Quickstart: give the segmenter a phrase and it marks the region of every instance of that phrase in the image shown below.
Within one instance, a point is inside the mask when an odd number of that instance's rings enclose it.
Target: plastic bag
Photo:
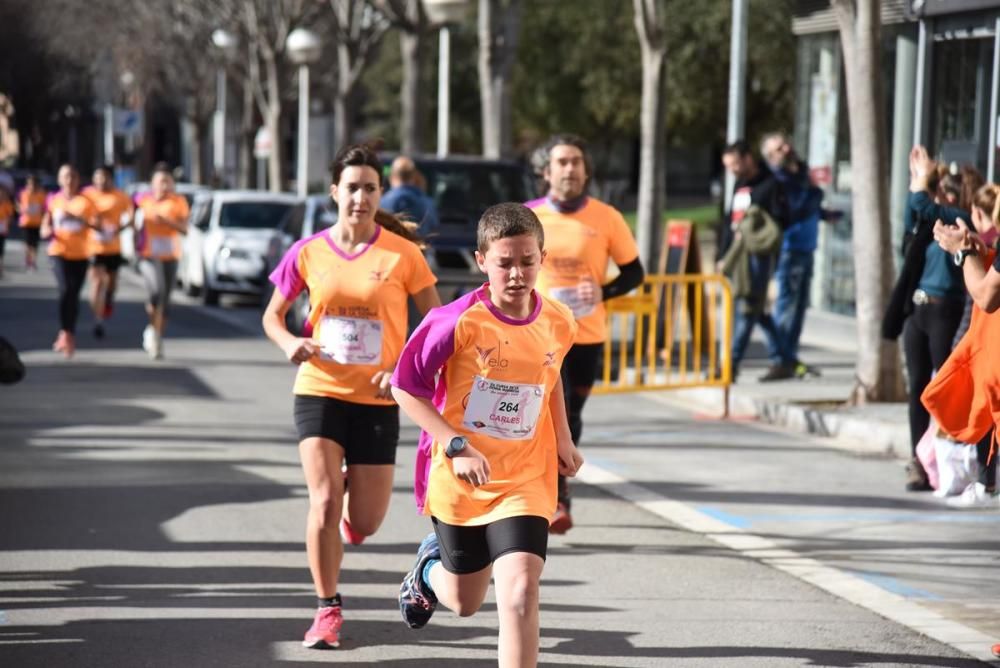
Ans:
[[[932,488],[936,490],[939,488],[939,475],[936,457],[935,446],[936,435],[938,431],[938,427],[932,418],[928,428],[918,443],[916,449],[916,456],[923,468],[927,476],[928,481]]]
[[[936,433],[933,437],[939,484],[934,494],[939,497],[949,496],[959,494],[970,484],[978,479],[979,469],[975,446],[955,441]]]

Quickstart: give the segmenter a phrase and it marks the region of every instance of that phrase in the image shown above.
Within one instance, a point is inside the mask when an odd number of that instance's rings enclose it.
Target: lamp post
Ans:
[[[457,23],[464,17],[468,0],[423,0],[424,8],[430,23],[439,25],[439,61],[438,86],[437,156],[446,157],[449,151],[448,144],[450,127],[450,33],[449,24]]]
[[[211,38],[213,45],[221,56],[221,63],[217,69],[216,84],[216,109],[213,120],[213,166],[215,178],[221,178],[225,170],[226,104],[227,83],[226,78],[226,66],[235,56],[238,45],[238,38],[224,29],[217,29],[212,32]]]
[[[315,33],[303,28],[297,28],[288,35],[286,42],[286,48],[292,63],[299,65],[299,109],[296,176],[297,194],[301,197],[306,197],[308,193],[308,143],[309,121],[309,64],[316,61],[320,54],[320,42]]]

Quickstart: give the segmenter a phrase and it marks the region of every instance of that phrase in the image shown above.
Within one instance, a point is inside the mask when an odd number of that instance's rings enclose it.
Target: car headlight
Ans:
[[[224,247],[219,250],[219,257],[223,259],[234,259],[236,260],[241,259],[246,260],[251,258],[251,253],[247,250],[236,248]]]

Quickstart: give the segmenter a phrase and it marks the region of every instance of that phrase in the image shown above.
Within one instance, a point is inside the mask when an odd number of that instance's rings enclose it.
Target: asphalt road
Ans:
[[[127,277],[107,340],[92,340],[88,315],[82,316],[77,358],[67,362],[49,350],[56,328],[53,280],[48,272],[22,273],[19,244],[9,245],[7,275],[0,282],[0,333],[21,348],[29,373],[23,384],[0,388],[0,666],[275,666],[312,664],[460,667],[495,665],[496,619],[492,604],[467,620],[442,611],[419,633],[400,622],[394,595],[429,522],[414,513],[410,483],[417,430],[405,420],[390,516],[377,536],[347,552],[342,588],[346,618],[341,649],[321,653],[300,648],[314,603],[302,544],[306,503],[291,419],[292,369],[257,331],[258,312],[248,305],[212,309],[185,302],[175,308],[162,362],[153,362],[138,348],[142,323],[141,290]],[[897,463],[828,449],[815,441],[746,423],[701,421],[657,396],[596,397],[587,408],[584,446],[588,462],[576,487],[575,530],[551,540],[542,593],[542,665],[596,666],[982,666],[961,650],[983,657],[990,637],[1000,638],[996,601],[997,511],[949,515],[931,497],[899,493]]]

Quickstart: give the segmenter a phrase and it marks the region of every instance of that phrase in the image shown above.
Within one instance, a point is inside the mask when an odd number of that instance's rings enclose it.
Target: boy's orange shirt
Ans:
[[[91,229],[91,255],[121,255],[120,229],[122,217],[133,209],[131,201],[121,190],[113,189],[106,192],[92,186],[84,189],[83,194],[93,202],[98,212],[100,230]]]
[[[186,221],[189,215],[189,205],[183,196],[171,193],[161,200],[150,197],[144,198],[139,205],[143,213],[143,233],[146,238],[140,255],[145,258],[164,260],[179,260],[181,255],[180,232],[166,224],[159,221],[160,217],[176,222]]]
[[[18,196],[18,208],[20,212],[19,226],[23,228],[37,228],[41,225],[46,208],[46,201],[48,194],[42,190],[37,190],[31,193],[26,189],[20,192]]]
[[[91,200],[79,193],[69,199],[60,192],[52,196],[47,207],[52,220],[53,233],[48,248],[48,255],[61,257],[67,260],[86,260],[89,256],[89,225],[94,224],[97,218],[97,210]]]
[[[557,210],[546,199],[528,203],[543,225],[547,257],[541,268],[537,288],[542,294],[567,304],[579,324],[576,343],[586,344],[601,343],[606,339],[606,310],[600,295],[601,286],[605,283],[609,258],[620,266],[633,262],[638,256],[638,249],[630,229],[620,212],[599,200],[590,197],[578,211],[563,213]],[[577,287],[584,281],[593,281],[598,300],[594,305],[582,304],[575,299]]]
[[[394,405],[393,400],[377,398],[372,379],[378,371],[392,371],[405,341],[408,323],[408,297],[434,285],[437,281],[417,245],[377,225],[375,235],[362,251],[350,256],[334,244],[327,230],[295,243],[269,278],[287,300],[294,301],[303,290],[308,290],[310,309],[308,321],[312,334],[323,346],[322,355],[300,365],[293,392],[300,395],[327,396],[354,403],[374,405]]]
[[[486,286],[428,314],[407,343],[394,373],[392,384],[414,396],[431,399],[443,418],[487,458],[491,473],[489,482],[476,488],[456,477],[445,446],[422,433],[418,454],[416,489],[418,504],[427,513],[450,525],[476,526],[515,516],[551,517],[556,507],[558,465],[556,435],[548,403],[559,378],[561,365],[576,336],[577,325],[567,307],[534,292],[535,307],[528,318],[520,321],[504,315],[490,300]]]

